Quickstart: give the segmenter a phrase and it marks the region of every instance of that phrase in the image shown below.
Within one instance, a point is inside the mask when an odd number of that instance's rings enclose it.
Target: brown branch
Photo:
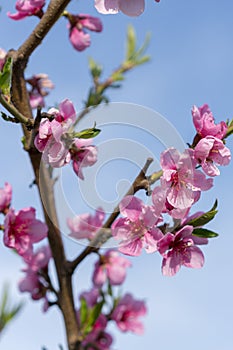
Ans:
[[[25,124],[26,127],[30,129],[31,128],[33,128],[33,121],[29,118],[27,118],[23,115],[16,109],[14,105],[13,105],[7,101],[6,100],[3,95],[1,91],[0,92],[0,102],[2,105],[10,114],[14,116],[16,120],[13,122],[19,122],[23,124]]]
[[[111,232],[104,230],[110,228],[112,224],[119,215],[119,205],[114,208],[112,213],[106,221],[103,226],[98,232],[95,238],[91,240],[89,246],[85,248],[79,256],[72,261],[68,262],[70,273],[73,273],[76,268],[86,257],[88,255],[93,252],[97,252],[102,245],[111,237]],[[153,179],[153,183],[156,181],[155,178],[159,179],[162,174],[161,171],[153,174],[155,176],[146,177],[146,173],[153,160],[152,158],[148,158],[144,166],[139,173],[132,184],[127,192],[124,197],[128,195],[133,195],[141,189],[144,189],[149,196],[151,192],[150,187],[151,183],[151,179]]]
[[[25,148],[28,152],[35,176],[35,183],[37,184],[44,213],[45,220],[48,227],[48,238],[56,269],[59,286],[58,297],[58,303],[63,315],[66,331],[68,346],[69,350],[76,350],[80,349],[80,340],[74,303],[72,287],[71,275],[67,270],[66,258],[56,211],[53,188],[53,179],[51,179],[48,169],[45,165],[41,163],[41,154],[37,151],[33,145],[33,131],[30,131],[23,125],[25,140]],[[32,111],[30,107],[24,74],[25,69],[29,58],[32,53],[41,42],[60,16],[70,0],[51,0],[47,10],[33,32],[20,47],[17,51],[10,50],[9,54],[13,59],[12,86],[12,102],[17,110],[26,118],[33,119]]]
[[[22,59],[28,59],[35,49],[40,45],[42,41],[50,30],[60,17],[68,4],[69,4],[71,0],[51,0],[46,11],[38,24],[26,41],[19,47],[18,52],[18,56]]]

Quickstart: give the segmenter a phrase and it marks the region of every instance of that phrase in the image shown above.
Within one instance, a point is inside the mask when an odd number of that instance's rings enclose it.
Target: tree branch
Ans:
[[[102,245],[111,237],[111,231],[106,231],[106,229],[110,228],[112,224],[119,214],[119,206],[115,207],[112,213],[106,221],[103,226],[98,232],[95,238],[91,240],[89,246],[85,248],[79,256],[72,261],[68,262],[68,266],[70,273],[73,273],[76,268],[86,257],[88,255],[93,252],[97,252]],[[153,160],[152,158],[148,158],[144,166],[139,173],[135,179],[133,183],[127,192],[124,197],[128,195],[133,195],[141,189],[146,190],[147,195],[151,195],[150,185],[159,179],[162,175],[162,171],[159,171],[147,177],[146,178],[146,173]]]
[[[49,172],[45,165],[41,161],[41,153],[36,150],[35,147],[31,147],[32,143],[32,135],[33,131],[29,131],[23,124],[23,128],[25,139],[25,148],[28,152],[35,176],[35,183],[37,184],[46,223],[48,227],[48,238],[54,261],[59,285],[58,298],[58,304],[62,313],[65,325],[68,346],[69,350],[76,350],[80,349],[80,336],[74,304],[72,285],[72,276],[66,268],[66,258],[56,211],[53,188],[53,179],[51,179]],[[11,100],[17,110],[27,118],[34,120],[30,106],[24,73],[26,67],[30,56],[36,48],[41,42],[60,16],[70,0],[51,0],[47,10],[33,32],[25,42],[20,47],[17,51],[11,50],[8,55],[13,58],[12,77],[12,96]]]
[[[69,4],[71,0],[51,0],[48,6],[47,10],[42,17],[40,21],[36,27],[28,38],[19,48],[17,52],[20,59],[28,59],[35,49],[40,45],[42,41],[53,26],[60,17],[68,4]]]
[[[28,128],[32,129],[34,124],[32,120],[33,119],[27,118],[16,109],[14,105],[6,101],[0,90],[0,102],[5,109],[12,115],[16,118],[17,121],[23,124]]]

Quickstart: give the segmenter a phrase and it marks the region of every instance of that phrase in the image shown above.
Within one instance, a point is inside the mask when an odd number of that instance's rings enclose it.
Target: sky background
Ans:
[[[39,72],[48,73],[56,87],[47,100],[49,107],[67,98],[73,101],[77,110],[81,110],[91,82],[87,67],[87,60],[90,56],[103,65],[105,78],[122,61],[126,29],[129,23],[134,24],[140,44],[148,31],[153,35],[148,51],[152,58],[149,63],[128,74],[122,89],[109,91],[111,101],[142,105],[161,114],[168,123],[172,123],[185,142],[190,142],[194,134],[190,110],[193,105],[209,104],[217,121],[233,117],[232,92],[233,70],[233,3],[229,1],[199,0],[161,0],[160,4],[147,0],[145,13],[134,20],[121,14],[114,16],[101,16],[94,9],[92,0],[73,0],[69,8],[72,13],[89,13],[102,19],[105,30],[100,34],[92,33],[92,46],[82,53],[76,52],[69,43],[65,19],[61,18],[31,58],[26,73],[27,77]],[[219,238],[213,240],[203,249],[206,257],[206,263],[202,270],[183,269],[173,278],[163,277],[160,271],[161,259],[159,255],[154,254],[132,259],[133,267],[128,273],[123,289],[132,293],[137,298],[147,300],[148,314],[145,319],[145,333],[142,337],[129,334],[120,334],[112,327],[115,340],[112,348],[116,350],[150,348],[164,350],[172,349],[177,350],[195,350],[199,348],[207,350],[231,350],[233,343],[232,328],[233,292],[232,269],[233,265],[232,198],[232,163],[229,167],[221,168],[221,176],[216,179],[214,188],[202,195],[202,200],[195,206],[196,210],[208,210],[217,197],[219,201],[219,213],[209,227],[220,234]],[[8,281],[11,287],[11,294],[14,301],[25,300],[25,306],[20,316],[5,330],[0,339],[0,350],[14,350],[18,348],[26,350],[41,350],[43,345],[49,350],[57,350],[59,344],[66,345],[62,320],[55,307],[43,315],[41,302],[32,302],[27,294],[21,295],[17,289],[17,282],[22,276],[20,270],[23,266],[22,260],[1,244],[0,263],[0,286]],[[21,129],[17,126],[1,121],[0,132],[1,165],[0,188],[7,180],[13,187],[13,207],[17,210],[31,205],[38,209],[38,216],[42,219],[39,200],[35,188],[29,188],[33,175],[27,156],[21,145]],[[103,202],[117,200],[117,196],[134,177],[142,160],[134,159],[131,165],[127,155],[127,160],[117,160],[106,164],[96,178],[96,185]],[[7,11],[14,12],[14,1],[1,1],[2,10],[0,14],[1,34],[0,46],[6,50],[18,47],[36,24],[38,20],[32,17],[16,23],[5,16]],[[122,122],[116,127],[106,124],[97,144],[109,143],[113,136],[136,142],[152,151],[158,161],[161,148],[157,140],[134,127],[130,131]],[[73,211],[85,212],[93,205],[81,197],[85,185],[77,180],[68,166],[62,173],[62,190]],[[74,276],[75,292],[90,288],[90,278],[95,257],[91,257],[81,264],[78,276]],[[82,250],[82,246],[64,237],[67,254],[71,259]],[[110,122],[118,120],[117,109],[109,114]],[[121,178],[125,181],[119,191],[116,186]],[[135,111],[135,123],[140,123],[140,116]],[[95,115],[85,122],[91,122],[99,116]],[[227,146],[233,150],[232,138]],[[89,168],[85,173],[88,181]]]

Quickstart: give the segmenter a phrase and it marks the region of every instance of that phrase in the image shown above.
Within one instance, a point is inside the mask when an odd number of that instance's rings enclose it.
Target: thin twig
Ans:
[[[8,103],[0,91],[0,102],[5,109],[12,115],[17,119],[17,121],[23,124],[28,128],[33,128],[34,123],[33,120],[28,118],[24,116],[15,108],[13,104]]]
[[[72,261],[68,262],[68,268],[72,274],[76,268],[86,257],[88,255],[93,252],[97,252],[102,245],[111,237],[111,231],[106,233],[105,229],[110,228],[112,224],[119,215],[119,205],[114,208],[112,213],[106,221],[103,226],[98,232],[95,238],[91,240],[89,246],[84,249],[79,256]],[[149,196],[150,193],[150,185],[160,178],[163,173],[160,171],[151,175],[151,176],[146,177],[146,173],[153,160],[152,158],[148,158],[144,166],[139,173],[132,184],[127,192],[124,197],[128,195],[133,195],[141,189],[144,189]]]

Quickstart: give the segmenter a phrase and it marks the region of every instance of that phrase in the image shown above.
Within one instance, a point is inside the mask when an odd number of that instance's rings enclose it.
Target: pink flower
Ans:
[[[12,188],[10,184],[6,182],[4,186],[4,188],[0,188],[0,213],[7,213],[8,210],[12,199]]]
[[[45,238],[48,230],[47,225],[43,223],[35,218],[35,208],[29,207],[16,212],[12,209],[9,209],[4,221],[4,243],[7,247],[15,249],[19,255],[23,256],[25,260],[29,260],[32,254],[33,250],[33,244],[38,242]]]
[[[220,139],[224,138],[224,137],[228,129],[226,123],[222,120],[219,124],[215,124],[213,115],[208,105],[204,104],[203,106],[199,107],[193,106],[192,110],[193,122],[198,134],[203,138],[207,136],[212,136],[216,137]]]
[[[180,230],[174,234],[168,232],[158,243],[158,251],[162,254],[163,258],[162,265],[162,274],[168,276],[172,276],[176,274],[179,270],[182,265],[191,268],[201,268],[204,264],[204,256],[202,252],[195,244],[205,244],[208,242],[204,239],[201,239],[192,235],[193,227],[187,225]]]
[[[42,17],[43,14],[42,9],[45,4],[45,0],[17,0],[16,5],[16,10],[19,11],[14,14],[11,14],[9,11],[7,14],[11,19],[16,20],[24,19],[25,17],[34,15],[40,17]]]
[[[152,207],[147,206],[139,199],[133,196],[126,196],[121,202],[119,206],[120,212],[124,217],[116,220],[112,225],[112,234],[117,240],[121,240],[119,250],[126,255],[137,256],[141,254],[142,248],[146,248],[145,249],[147,253],[154,253],[157,249],[157,241],[161,238],[162,234],[160,230],[156,226],[160,219],[154,212]]]
[[[79,299],[81,300],[82,298],[85,299],[86,302],[88,307],[91,308],[95,306],[98,300],[99,296],[100,296],[99,289],[94,287],[91,290],[83,292],[80,294]]]
[[[191,208],[186,208],[182,209],[173,207],[169,202],[168,203],[167,197],[169,190],[169,188],[162,186],[156,186],[153,191],[152,194],[152,199],[154,207],[155,212],[158,213],[166,213],[176,219],[181,219],[185,217],[188,213],[190,209]],[[201,196],[197,196],[194,200],[196,202],[199,198]],[[196,192],[194,193],[198,193],[200,192]]]
[[[102,31],[102,24],[100,20],[87,14],[83,14],[75,15],[68,14],[67,16],[70,23],[69,24],[69,38],[71,43],[75,49],[79,51],[83,51],[85,49],[90,46],[91,42],[90,36],[85,30],[87,29],[91,31],[100,32]]]
[[[113,340],[110,334],[105,331],[107,325],[107,321],[106,317],[102,314],[100,314],[93,326],[91,332],[87,334],[87,335],[82,343],[85,349],[87,345],[87,349],[92,350],[98,349],[99,350],[109,350]]]
[[[0,71],[1,71],[5,63],[7,53],[4,49],[0,48]]]
[[[46,118],[42,118],[39,128],[39,131],[36,137],[34,142],[35,146],[39,151],[43,153],[42,158],[44,162],[49,164],[54,167],[60,167],[70,162],[71,156],[69,152],[69,148],[74,140],[65,137],[75,120],[76,114],[75,110],[71,101],[66,98],[59,106],[59,110],[53,108],[48,111],[48,115],[49,114],[55,118],[51,121]]]
[[[30,104],[33,109],[38,107],[39,106],[43,107],[45,106],[44,97],[48,95],[48,89],[52,89],[55,87],[54,86],[51,80],[50,81],[47,74],[40,73],[40,74],[35,75],[25,81],[31,86],[31,88],[28,92],[29,94]]]
[[[75,139],[72,146],[71,155],[73,169],[76,174],[80,179],[84,180],[84,176],[83,173],[82,168],[94,165],[96,163],[97,159],[97,149],[96,147],[92,145],[92,139]]]
[[[183,210],[191,207],[195,201],[198,195],[200,195],[200,191],[204,191],[210,189],[213,183],[212,179],[206,179],[205,175],[200,171],[195,169],[196,163],[193,150],[187,150],[182,154],[178,153],[180,152],[172,147],[161,154],[161,165],[163,172],[162,178],[160,178],[162,186],[167,188],[167,200],[169,204],[175,208]]]
[[[48,264],[51,257],[51,252],[49,246],[42,246],[32,255],[30,260],[27,263],[27,267],[22,270],[26,276],[19,281],[19,290],[22,292],[30,292],[32,300],[38,300],[45,297],[45,305],[49,304],[46,297],[47,287],[47,283],[42,276],[42,273],[47,273],[48,269]]]
[[[111,319],[115,321],[119,329],[123,332],[131,331],[132,332],[138,334],[143,334],[144,330],[143,324],[142,323],[139,319],[139,317],[144,316],[147,312],[145,304],[143,301],[141,301],[133,299],[132,295],[130,294],[126,294],[118,303],[111,316]]]
[[[71,231],[70,237],[72,237],[76,239],[88,239],[90,240],[95,237],[96,232],[103,226],[104,218],[105,218],[105,214],[102,209],[103,208],[98,208],[96,211],[95,215],[92,215],[88,213],[75,216],[73,219],[69,218],[67,220],[67,224],[69,228]]]
[[[134,17],[134,16],[138,16],[142,14],[144,10],[145,6],[145,1],[143,0],[95,0],[95,7],[97,11],[103,14],[115,14],[119,12],[120,11],[126,15]]]
[[[209,176],[215,176],[220,175],[220,171],[215,164],[220,165],[228,165],[231,159],[231,155],[230,151],[224,144],[221,140],[213,136],[207,136],[201,139],[196,146],[194,152],[195,157],[201,165],[204,172]]]
[[[95,268],[93,276],[93,282],[95,286],[100,288],[106,281],[108,279],[110,284],[113,285],[120,285],[124,282],[126,275],[126,268],[130,267],[131,265],[130,261],[127,259],[119,255],[119,253],[113,250],[109,250],[106,254],[101,256],[99,261],[95,263]]]
[[[98,349],[99,350],[110,350],[109,348],[112,343],[112,337],[105,330],[107,326],[108,321],[105,315],[100,314],[94,324],[90,332],[86,336],[82,343],[83,347],[92,350]],[[95,287],[88,291],[81,293],[79,299],[85,299],[87,304],[88,309],[93,309],[99,301],[100,293],[99,289]],[[77,319],[80,326],[80,310],[77,310]]]

